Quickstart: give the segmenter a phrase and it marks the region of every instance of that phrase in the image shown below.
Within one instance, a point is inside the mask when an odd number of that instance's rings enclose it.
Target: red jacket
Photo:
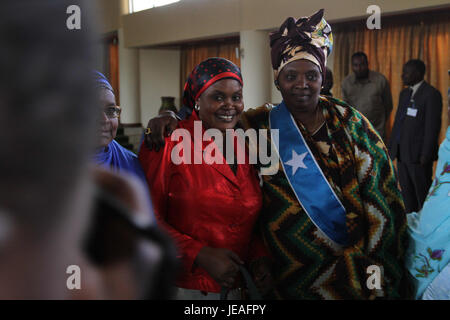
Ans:
[[[146,175],[151,192],[155,213],[158,223],[166,229],[176,242],[182,264],[182,270],[175,285],[182,288],[199,290],[207,292],[220,292],[220,287],[209,275],[206,271],[194,265],[195,258],[202,247],[226,248],[236,253],[244,261],[249,262],[249,260],[265,254],[265,249],[258,237],[254,237],[254,225],[262,205],[262,196],[259,184],[259,179],[256,172],[250,164],[239,164],[235,175],[223,158],[223,164],[206,164],[202,157],[202,164],[174,164],[171,159],[172,150],[181,140],[174,142],[167,138],[164,149],[157,152],[152,152],[143,144],[139,155],[139,159]],[[190,132],[191,138],[189,145],[192,157],[191,162],[194,163],[194,121],[199,118],[195,113],[187,120],[180,122],[178,128],[185,129]],[[211,142],[204,142],[199,145],[203,151]],[[188,152],[183,152],[183,156],[187,159]]]

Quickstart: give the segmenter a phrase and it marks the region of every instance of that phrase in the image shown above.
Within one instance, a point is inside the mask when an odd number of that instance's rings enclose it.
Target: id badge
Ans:
[[[407,116],[416,117],[417,115],[417,113],[418,109],[412,108],[409,107],[407,110]]]

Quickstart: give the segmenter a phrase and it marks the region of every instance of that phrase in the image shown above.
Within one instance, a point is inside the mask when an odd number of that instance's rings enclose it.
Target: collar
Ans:
[[[412,89],[412,93],[411,97],[413,97],[417,91],[418,89],[424,81],[423,79],[422,81],[421,81],[416,84],[412,86],[410,86],[410,89]]]
[[[97,148],[95,154],[98,155],[106,154],[110,153],[111,149],[111,145],[113,144],[114,140],[114,138],[111,142],[111,143],[104,147]]]

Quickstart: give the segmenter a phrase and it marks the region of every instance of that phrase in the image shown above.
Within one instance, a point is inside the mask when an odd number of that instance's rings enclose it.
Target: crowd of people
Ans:
[[[92,70],[93,52],[89,23],[78,34],[57,28],[58,6],[50,0],[34,4],[26,20],[10,14],[19,7],[11,0],[0,12],[0,37],[7,59],[0,59],[0,131],[0,140],[7,151],[0,163],[0,253],[0,298],[61,299],[170,299],[185,300],[308,299],[450,299],[450,127],[442,144],[438,147],[442,108],[442,94],[423,79],[427,69],[420,59],[405,62],[402,75],[404,85],[389,142],[386,128],[393,106],[389,82],[382,74],[369,69],[368,56],[358,51],[351,58],[352,73],[342,81],[343,100],[332,96],[333,76],[326,63],[333,46],[332,30],[321,9],[308,17],[286,19],[270,37],[271,61],[275,83],[284,100],[278,105],[267,104],[244,111],[243,78],[239,67],[224,58],[210,57],[194,67],[183,90],[183,112],[178,115],[169,110],[150,120],[138,155],[120,146],[115,139],[121,112],[113,89],[104,74]],[[64,276],[67,267],[75,264],[83,270],[80,290],[68,290]],[[263,151],[277,155],[276,161],[249,160]],[[269,133],[240,141],[239,133],[251,130]],[[381,269],[380,278],[369,286],[372,267]],[[45,46],[44,55],[34,54]],[[437,161],[433,181],[433,163]]]

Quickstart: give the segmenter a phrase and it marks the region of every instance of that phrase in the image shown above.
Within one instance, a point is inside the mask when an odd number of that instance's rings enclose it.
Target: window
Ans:
[[[129,0],[129,12],[132,13],[148,9],[155,7],[163,6],[177,2],[181,1],[179,0]]]

